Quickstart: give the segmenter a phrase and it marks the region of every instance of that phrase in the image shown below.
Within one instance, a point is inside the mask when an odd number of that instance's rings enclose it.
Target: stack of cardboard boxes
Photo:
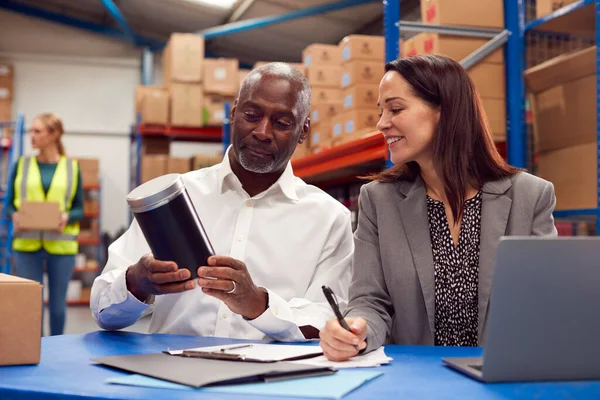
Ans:
[[[503,0],[489,0],[484,2],[477,0],[421,0],[421,15],[423,23],[484,28],[496,28],[500,29],[504,26],[503,15]],[[494,138],[498,142],[506,141],[506,105],[505,72],[503,50],[499,49],[471,68],[468,72],[478,91],[490,125]],[[442,35],[434,33],[421,33],[402,42],[401,49],[401,57],[406,57],[423,54],[439,54],[447,56],[459,62],[486,43],[488,39],[480,39],[460,36]]]
[[[536,0],[536,17],[540,18],[570,4],[574,3],[579,0]]]
[[[525,71],[525,77],[531,100],[534,119],[535,146],[538,153],[538,175],[554,184],[557,200],[556,209],[572,209],[595,208],[597,204],[597,177],[596,78],[596,46],[560,56]]]
[[[0,122],[12,121],[12,109],[13,87],[13,66],[7,63],[0,62]]]
[[[224,103],[227,102],[233,103],[239,89],[240,83],[239,63],[237,59],[229,59],[222,58],[218,59],[206,59],[204,62],[204,96],[203,119],[203,124],[210,126],[219,126],[223,124],[224,117]]]

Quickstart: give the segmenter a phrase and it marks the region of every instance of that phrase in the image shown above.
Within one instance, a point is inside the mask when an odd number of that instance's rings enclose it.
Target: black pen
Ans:
[[[324,294],[333,311],[337,318],[340,325],[345,329],[350,332],[352,331],[344,319],[339,308],[335,295],[331,289],[323,284],[322,289]],[[358,345],[353,345],[356,350],[359,351]]]

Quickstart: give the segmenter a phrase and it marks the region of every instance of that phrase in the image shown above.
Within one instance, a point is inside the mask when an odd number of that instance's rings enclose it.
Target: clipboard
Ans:
[[[315,346],[279,345],[269,344],[249,343],[251,344],[217,346],[171,351],[165,351],[164,353],[174,356],[179,356],[189,358],[199,358],[229,361],[238,361],[260,363],[267,363],[284,362],[308,359],[323,355],[322,348]]]

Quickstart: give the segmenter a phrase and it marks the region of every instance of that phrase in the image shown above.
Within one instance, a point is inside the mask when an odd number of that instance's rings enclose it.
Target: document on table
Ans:
[[[291,361],[294,363],[298,363],[325,367],[325,366],[339,369],[346,368],[355,368],[378,367],[389,363],[393,359],[385,354],[384,348],[383,346],[378,349],[369,353],[362,355],[358,355],[349,359],[349,360],[342,362],[338,362],[330,361],[324,356],[301,360]]]
[[[238,344],[204,347],[181,350],[170,350],[166,352],[171,355],[178,356],[200,357],[246,361],[270,362],[283,361],[289,361],[316,357],[322,355],[322,350],[319,346],[301,345],[289,345],[254,343],[238,343]]]

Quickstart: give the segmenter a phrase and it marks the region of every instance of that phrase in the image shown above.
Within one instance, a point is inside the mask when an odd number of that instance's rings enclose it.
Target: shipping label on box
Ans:
[[[355,35],[349,35],[342,39],[342,40],[339,44],[341,51],[342,63],[344,63],[356,60],[363,60],[375,62],[375,61],[380,62],[383,64],[385,59],[385,49],[384,38],[381,36]]]
[[[504,28],[504,0],[421,0],[421,22],[428,24],[443,25],[466,26],[494,28]]]
[[[320,87],[329,88],[339,88],[339,77],[341,73],[341,67],[337,66],[325,65],[313,65],[306,68],[307,77],[308,81],[312,88]]]
[[[0,340],[0,365],[4,366],[13,365],[27,365],[40,364],[41,344],[42,310],[42,286],[38,282],[6,274],[0,274],[0,304],[4,305],[0,310],[0,321],[2,321],[2,340]]]
[[[203,84],[205,93],[216,94],[226,96],[236,96],[239,89],[239,63],[237,59],[230,59],[220,58],[218,59],[206,59],[204,62],[204,79]]]
[[[311,121],[311,125],[318,124],[326,121],[330,121],[333,117],[339,114],[343,111],[343,105],[338,103],[339,104],[320,104],[312,106],[310,115]]]
[[[323,44],[311,44],[303,50],[302,54],[304,66],[308,67],[308,66],[321,64],[334,65],[341,65],[341,53],[339,47],[335,45]]]
[[[422,37],[424,54],[439,54],[444,55],[458,62],[465,58],[485,44],[488,40],[484,39],[455,36],[442,35],[434,33],[424,33]],[[483,61],[497,63],[503,63],[503,49],[498,49],[490,55],[486,57]]]
[[[344,110],[359,109],[377,109],[378,91],[378,86],[371,84],[361,84],[348,88],[343,91],[344,105]]]
[[[55,231],[58,229],[61,213],[59,205],[57,202],[44,202],[22,201],[18,210],[19,224],[21,230],[46,231]]]
[[[343,104],[342,93],[341,89],[325,88],[311,88],[311,105],[330,104]]]
[[[170,86],[171,108],[171,124],[175,126],[191,126],[198,127],[202,126],[203,120],[203,114],[202,110],[204,97],[202,85],[198,84],[188,84],[174,83]]]
[[[193,34],[173,33],[170,38],[163,54],[163,82],[169,86],[172,82],[193,83],[198,83],[202,82],[203,74],[203,67],[205,47],[203,36]]]
[[[349,62],[343,65],[341,79],[341,87],[344,88],[359,84],[367,84],[378,85],[380,82],[384,74],[384,62],[379,62],[358,60]]]

